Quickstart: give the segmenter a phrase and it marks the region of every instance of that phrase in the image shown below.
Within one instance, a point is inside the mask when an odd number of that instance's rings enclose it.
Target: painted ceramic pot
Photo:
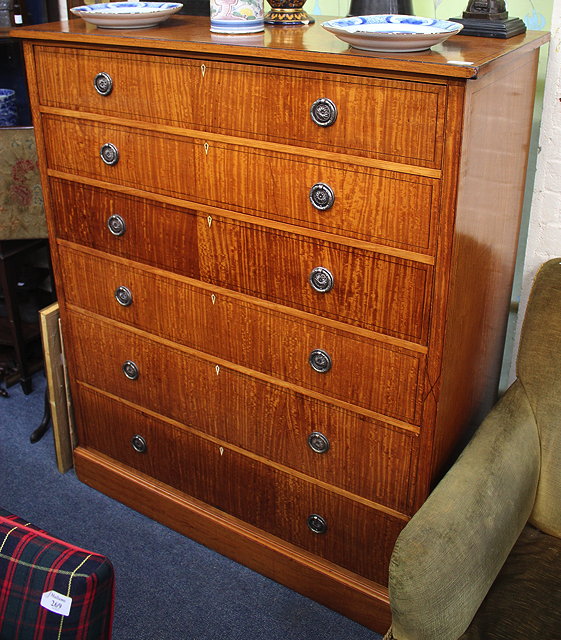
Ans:
[[[303,10],[303,6],[306,0],[268,0],[272,8],[265,16],[265,23],[275,25],[306,25],[315,23],[315,19],[308,14]]]
[[[14,18],[13,0],[0,0],[0,32],[7,32],[15,25]]]
[[[16,105],[15,92],[10,89],[0,89],[0,127],[9,127],[16,126],[18,122],[18,117]]]
[[[215,33],[242,34],[259,32],[264,30],[264,15],[263,0],[210,0],[210,30]]]

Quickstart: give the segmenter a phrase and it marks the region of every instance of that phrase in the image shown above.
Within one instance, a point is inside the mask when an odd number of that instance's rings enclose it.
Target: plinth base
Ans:
[[[464,27],[458,35],[501,38],[506,39],[525,32],[527,28],[524,22],[519,18],[509,18],[505,20],[484,20],[456,18],[449,18],[449,20],[464,25]]]
[[[273,8],[265,15],[264,20],[265,24],[278,25],[307,25],[315,23],[315,19],[302,9],[290,8]]]

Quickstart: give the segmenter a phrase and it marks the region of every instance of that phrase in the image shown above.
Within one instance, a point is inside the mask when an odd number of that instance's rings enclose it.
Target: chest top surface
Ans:
[[[505,55],[523,54],[542,45],[550,39],[547,32],[530,31],[507,40],[461,36],[455,36],[427,51],[411,53],[375,53],[354,49],[323,29],[320,23],[331,18],[326,16],[317,20],[316,24],[301,28],[284,28],[266,27],[263,33],[239,36],[210,33],[208,17],[179,15],[171,18],[161,25],[152,28],[132,30],[99,29],[79,19],[16,28],[10,34],[16,38],[57,42],[94,47],[121,47],[185,53],[195,55],[208,55],[233,57],[241,61],[282,61],[286,63],[311,63],[328,67],[332,66],[383,72],[405,72],[452,78],[476,78]]]

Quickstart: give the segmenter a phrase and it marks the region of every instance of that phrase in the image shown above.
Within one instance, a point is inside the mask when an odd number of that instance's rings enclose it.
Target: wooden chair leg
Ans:
[[[39,441],[44,435],[48,429],[51,419],[51,415],[49,399],[48,388],[46,388],[44,396],[44,412],[42,420],[39,426],[34,430],[30,436],[30,442],[35,443]]]

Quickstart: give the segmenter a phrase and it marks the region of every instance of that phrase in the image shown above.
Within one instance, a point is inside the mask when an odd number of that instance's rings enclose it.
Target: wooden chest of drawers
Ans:
[[[271,30],[245,41],[209,34],[207,18],[177,17],[158,28],[123,33],[91,29],[79,21],[17,29],[24,43],[79,441],[74,459],[81,480],[235,559],[381,632],[390,624],[386,580],[389,557],[397,535],[457,453],[464,437],[494,401],[508,311],[527,158],[538,50],[548,36],[532,32],[506,41],[456,37],[430,52],[386,57],[350,50],[319,26]]]

